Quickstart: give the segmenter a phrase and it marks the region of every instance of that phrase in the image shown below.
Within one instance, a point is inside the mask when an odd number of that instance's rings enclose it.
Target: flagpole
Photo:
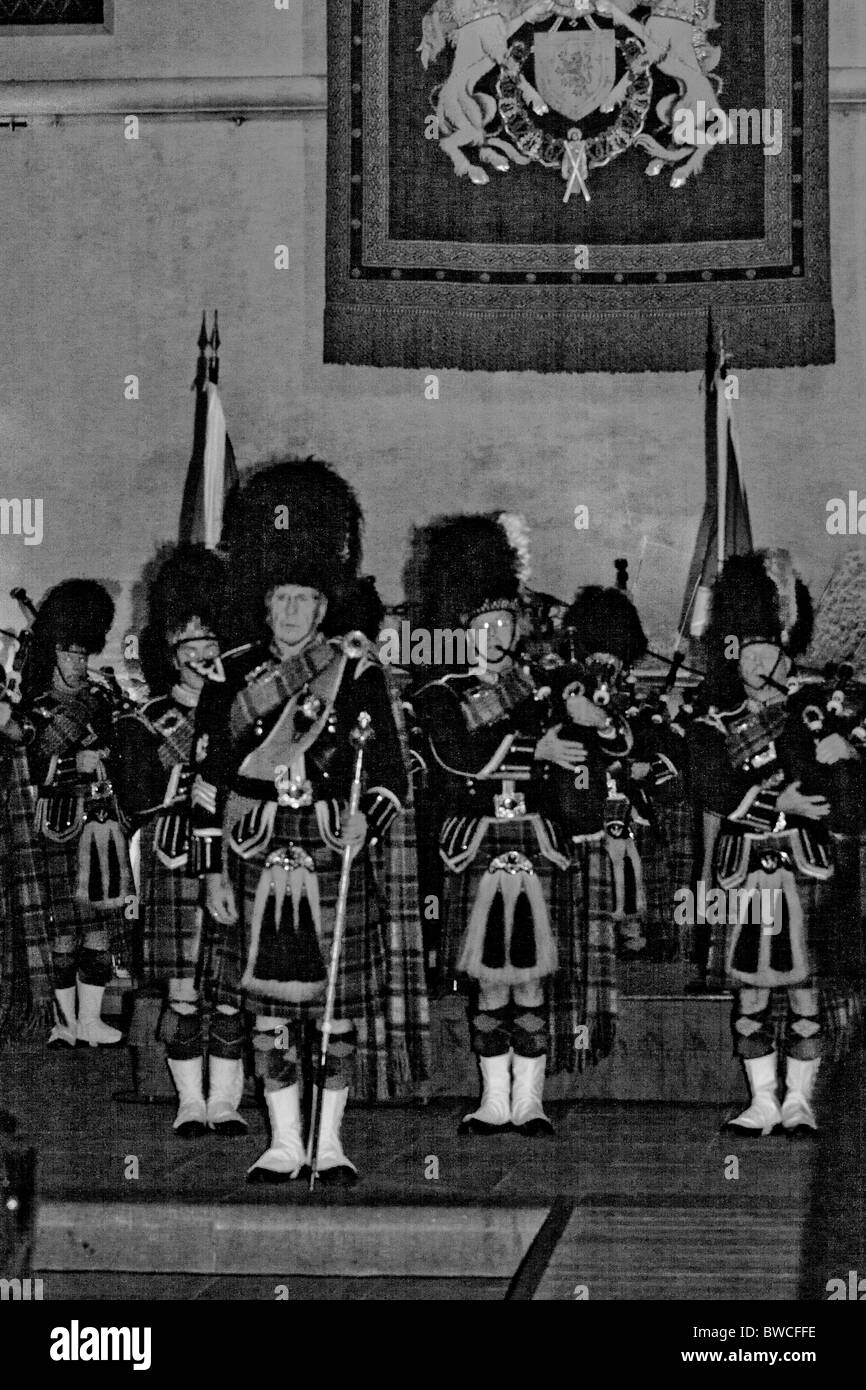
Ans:
[[[209,380],[216,386],[219,382],[219,369],[220,363],[219,354],[221,342],[218,323],[218,310],[213,310],[213,327],[210,341],[211,357],[209,371]]]
[[[715,375],[717,416],[717,572],[721,573],[726,558],[727,522],[727,497],[729,461],[728,452],[728,413],[724,385],[727,357],[725,346],[724,332],[720,333],[718,365]]]

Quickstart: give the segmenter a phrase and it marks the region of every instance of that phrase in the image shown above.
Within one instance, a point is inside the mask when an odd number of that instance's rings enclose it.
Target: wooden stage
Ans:
[[[551,1104],[556,1138],[529,1140],[510,1134],[488,1139],[460,1138],[455,1131],[465,1103],[442,1094],[413,1107],[350,1107],[344,1127],[345,1146],[362,1171],[362,1181],[349,1192],[321,1190],[312,1197],[298,1183],[275,1189],[248,1188],[243,1173],[265,1145],[265,1117],[250,1107],[251,1134],[240,1140],[181,1141],[171,1132],[172,1105],[116,1102],[132,1085],[128,1050],[47,1054],[34,1047],[3,1050],[1,1103],[18,1119],[20,1138],[37,1147],[39,1201],[33,1272],[44,1280],[45,1298],[419,1299],[794,1300],[804,1295],[804,1240],[815,1246],[813,1185],[827,1154],[817,1141],[743,1141],[719,1132],[741,1101],[710,1092],[702,1101],[582,1099]],[[862,1172],[862,1124],[847,1157]]]

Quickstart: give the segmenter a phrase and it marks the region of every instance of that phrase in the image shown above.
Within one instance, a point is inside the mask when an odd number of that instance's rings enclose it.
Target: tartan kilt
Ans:
[[[79,872],[78,857],[79,841],[62,845],[49,842],[42,838],[40,847],[45,899],[48,912],[48,933],[52,951],[56,953],[72,953],[88,932],[107,932],[109,936],[109,949],[126,967],[131,961],[132,938],[129,923],[120,907],[102,910],[80,903],[75,896]]]
[[[574,862],[568,872],[574,915],[572,967],[581,983],[579,1005],[570,1030],[560,1024],[554,1035],[550,1071],[583,1071],[609,1055],[614,1046],[618,1008],[616,925],[613,915],[615,896],[613,870],[603,837],[575,842],[572,847]],[[561,981],[557,976],[552,983],[554,1011],[558,1014],[567,1007],[567,998],[560,999]],[[582,1026],[587,1030],[585,1034],[576,1031]]]
[[[228,846],[226,850],[239,919],[233,926],[215,926],[218,961],[215,1002],[244,1007],[250,1014],[306,1022],[321,1018],[326,990],[314,1000],[295,1002],[243,994],[240,983],[249,954],[255,896],[267,855],[290,843],[313,858],[319,893],[321,931],[318,945],[327,968],[329,961],[340,875],[341,858],[321,840],[314,807],[297,810],[278,808],[272,837],[264,851],[245,861]],[[356,856],[350,877],[343,942],[336,985],[335,1018],[354,1022],[358,1045],[354,1060],[356,1072],[352,1089],[359,1098],[377,1099],[378,1078],[387,1065],[387,979],[384,928],[366,853]]]
[[[415,815],[411,802],[396,816],[385,836],[370,851],[371,880],[378,904],[380,928],[387,947],[386,994],[387,1002],[387,1065],[378,1080],[378,1099],[391,1099],[415,1093],[431,1074],[430,1015],[419,904],[419,879]]]
[[[797,873],[796,879],[804,920],[806,936],[812,972],[808,980],[791,988],[816,988],[819,995],[824,1033],[822,1056],[835,1062],[847,1052],[859,1030],[863,1012],[863,986],[833,954],[834,935],[845,876],[822,881]],[[708,983],[735,992],[746,986],[729,977],[725,971],[727,927],[713,925]],[[784,1053],[788,1024],[788,986],[771,989],[771,1012],[776,1050]]]
[[[698,849],[696,841],[695,808],[690,797],[684,793],[672,800],[661,804],[657,808],[660,823],[668,840],[668,857],[673,891],[685,887],[691,888],[697,871],[696,860]]]
[[[140,883],[139,892],[140,926],[136,975],[145,983],[156,983],[173,979],[197,979],[206,973],[204,958],[206,940],[203,880],[179,870],[170,870],[157,858],[153,843],[153,826],[149,824],[142,828],[140,839]]]
[[[476,896],[490,859],[514,849],[531,859],[543,894],[558,955],[559,969],[548,980],[545,992],[550,1040],[548,1070],[573,1069],[576,1063],[577,1028],[584,1022],[583,1011],[584,993],[576,921],[575,884],[570,870],[561,870],[541,854],[532,824],[528,821],[506,821],[492,821],[475,858],[461,874],[446,869],[444,877],[443,912],[443,968],[448,988],[456,983],[464,993],[474,992],[477,983],[456,971],[464,936]]]
[[[646,907],[645,916],[641,922],[648,943],[670,948],[676,944],[679,935],[673,918],[675,884],[671,846],[665,833],[664,822],[660,822],[658,829],[648,825],[635,825],[635,843],[641,861]]]

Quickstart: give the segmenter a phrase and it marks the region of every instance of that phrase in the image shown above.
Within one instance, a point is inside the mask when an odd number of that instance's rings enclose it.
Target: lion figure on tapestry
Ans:
[[[497,115],[497,100],[477,88],[485,77],[499,67],[515,73],[524,101],[537,117],[548,113],[547,102],[521,72],[516,72],[508,44],[520,28],[553,18],[586,20],[594,29],[593,14],[623,26],[643,44],[651,64],[675,80],[679,93],[665,96],[656,106],[657,117],[672,132],[669,145],[641,132],[633,143],[653,156],[646,173],[656,177],[666,165],[676,165],[670,185],[677,189],[702,170],[711,143],[703,138],[708,121],[715,122],[714,144],[724,140],[725,119],[717,104],[722,82],[713,75],[721,59],[721,48],[710,44],[709,33],[719,27],[715,17],[716,0],[581,0],[438,0],[424,17],[422,42],[418,50],[425,70],[451,45],[454,54],[450,75],[433,94],[441,150],[451,158],[457,174],[480,186],[490,181],[481,163],[505,174],[512,163],[527,164],[529,159],[492,129]],[[627,75],[612,89],[600,109],[611,112],[625,101],[629,80]],[[685,128],[696,133],[694,144],[684,144],[678,133]],[[635,9],[652,9],[643,24],[632,17]],[[471,162],[465,151],[477,150],[480,164]]]

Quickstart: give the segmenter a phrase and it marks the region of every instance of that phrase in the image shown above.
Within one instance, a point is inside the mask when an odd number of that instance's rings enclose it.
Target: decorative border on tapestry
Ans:
[[[69,0],[65,5],[58,0],[36,0],[28,5],[27,0],[0,0],[0,39],[10,37],[95,36],[114,33],[114,0]],[[29,12],[27,18],[22,20],[18,11]]]
[[[780,155],[764,159],[763,236],[740,239],[648,244],[592,243],[591,270],[574,269],[575,238],[566,244],[399,238],[391,233],[394,156],[390,146],[389,46],[392,20],[388,0],[329,0],[328,290],[325,360],[404,366],[459,366],[484,370],[611,371],[703,369],[709,312],[728,331],[733,359],[739,367],[798,365],[836,360],[829,261],[827,0],[751,0],[764,6],[764,105],[784,112],[788,135]]]

